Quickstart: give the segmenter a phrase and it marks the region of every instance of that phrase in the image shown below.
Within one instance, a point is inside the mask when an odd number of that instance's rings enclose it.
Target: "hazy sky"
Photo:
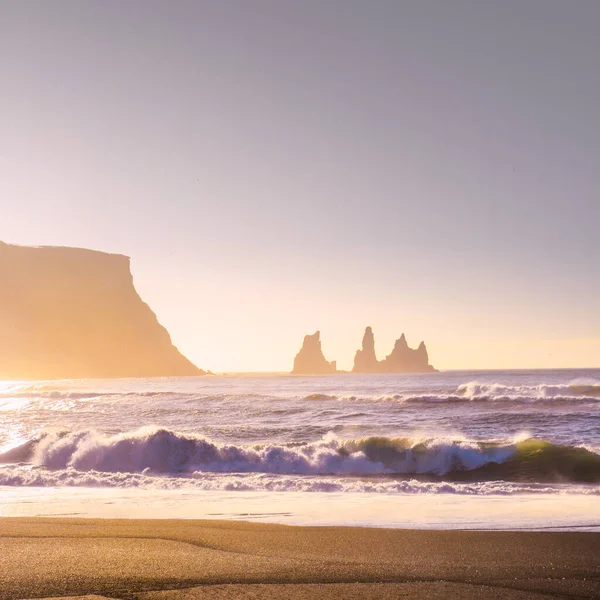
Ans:
[[[201,367],[216,370],[288,370],[304,335],[320,328],[326,357],[349,369],[366,325],[373,326],[380,359],[404,331],[411,346],[425,338],[433,364],[441,368],[600,366],[600,2],[596,0],[376,0],[214,0],[209,2],[173,0],[0,0],[0,240],[16,243],[81,246],[130,255],[137,289],[169,330],[176,345]]]

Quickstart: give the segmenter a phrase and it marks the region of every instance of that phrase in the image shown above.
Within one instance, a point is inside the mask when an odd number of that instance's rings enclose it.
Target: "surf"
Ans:
[[[144,427],[114,435],[101,434],[93,430],[49,432],[0,453],[0,464],[26,464],[51,470],[70,470],[82,472],[135,473],[174,476],[208,473],[260,473],[276,475],[328,475],[382,477],[391,478],[409,476],[423,479],[473,482],[497,480],[537,482],[563,482],[600,483],[600,454],[594,449],[559,444],[537,439],[515,439],[511,441],[476,441],[463,438],[441,437],[370,437],[358,439],[345,439],[329,434],[316,441],[282,443],[236,444],[218,443],[203,436],[155,427]]]

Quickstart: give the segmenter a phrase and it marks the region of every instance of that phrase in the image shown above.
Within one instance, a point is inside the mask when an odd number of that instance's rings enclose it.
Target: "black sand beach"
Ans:
[[[0,520],[0,599],[64,597],[95,595],[117,598],[161,599],[250,598],[282,599],[335,598],[430,598],[492,598],[496,599],[555,598],[600,598],[600,534],[580,532],[488,532],[403,530],[336,527],[298,527],[222,521],[58,519],[46,518],[4,518]]]

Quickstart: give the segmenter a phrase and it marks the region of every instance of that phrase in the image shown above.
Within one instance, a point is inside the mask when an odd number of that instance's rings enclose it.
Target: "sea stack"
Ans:
[[[336,372],[336,361],[328,362],[324,356],[321,347],[320,332],[316,331],[313,335],[305,335],[302,347],[294,359],[293,374],[331,374]]]
[[[358,350],[355,357],[353,372],[358,373],[418,373],[435,372],[434,367],[430,365],[427,350],[423,341],[416,350],[409,347],[404,334],[397,340],[391,353],[381,361],[377,361],[374,348],[374,338],[371,327],[367,327],[363,339],[363,345],[362,350]]]
[[[432,372],[436,370],[429,364],[428,354],[424,342],[421,342],[417,350],[412,349],[408,346],[404,333],[396,342],[392,351],[380,364],[382,373],[389,373]]]
[[[160,325],[154,313],[141,299],[134,287],[129,257],[81,248],[16,246],[0,242],[0,378],[17,379],[57,379],[204,375],[204,371],[196,367],[175,348],[166,329]]]
[[[363,373],[375,373],[379,372],[379,363],[376,357],[373,332],[371,327],[369,325],[365,331],[362,342],[362,349],[357,350],[354,361],[354,372]]]

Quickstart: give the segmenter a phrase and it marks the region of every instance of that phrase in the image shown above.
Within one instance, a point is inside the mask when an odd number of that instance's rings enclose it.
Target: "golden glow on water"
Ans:
[[[20,409],[25,407],[30,401],[30,399],[21,397],[22,398],[0,398],[0,411],[10,411]]]
[[[526,529],[543,530],[557,528],[600,531],[600,503],[597,496],[575,495],[531,495],[483,497],[446,495],[406,495],[370,494],[234,492],[198,491],[62,488],[2,488],[3,502],[0,506],[0,516],[69,516],[111,518],[140,518],[227,519],[300,525],[354,525],[426,529]]]
[[[26,432],[21,428],[16,429],[2,426],[0,426],[0,454],[1,454],[27,442]]]

